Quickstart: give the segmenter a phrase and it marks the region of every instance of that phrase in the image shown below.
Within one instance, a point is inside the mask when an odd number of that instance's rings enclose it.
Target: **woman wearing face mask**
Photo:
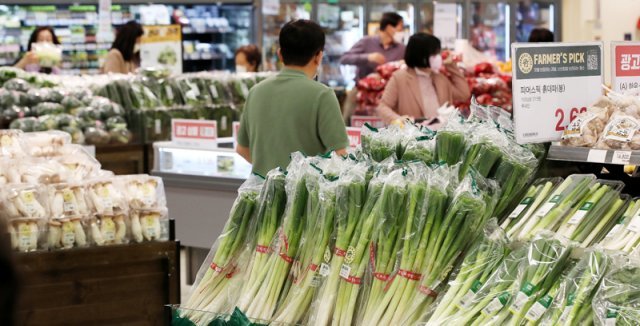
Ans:
[[[406,68],[396,71],[388,83],[383,94],[380,104],[376,110],[377,115],[387,123],[400,123],[406,118],[431,120],[427,123],[437,124],[438,108],[446,103],[452,103],[456,101],[464,101],[470,98],[470,90],[463,73],[454,63],[443,64],[440,41],[437,37],[423,33],[418,33],[410,37],[406,50],[405,57]],[[449,78],[440,72],[444,68],[448,72]]]
[[[56,74],[60,71],[59,67],[41,67],[37,53],[33,49],[33,43],[49,43],[59,45],[60,43],[52,27],[47,26],[43,26],[35,29],[32,33],[29,40],[26,53],[14,66],[29,72],[34,72],[51,73]]]
[[[254,45],[245,45],[237,49],[235,53],[235,70],[237,73],[250,72],[258,72],[261,64],[261,55],[260,51],[258,47]]]
[[[102,73],[119,73],[124,74],[133,73],[139,67],[140,61],[139,47],[140,47],[141,38],[144,33],[142,26],[134,21],[130,21],[119,28],[116,34],[116,37],[101,69]]]

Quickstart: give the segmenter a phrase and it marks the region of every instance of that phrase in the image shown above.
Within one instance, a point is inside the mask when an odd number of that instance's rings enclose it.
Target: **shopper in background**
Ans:
[[[117,73],[124,74],[133,73],[139,67],[140,61],[139,47],[144,31],[141,25],[134,21],[129,21],[117,30],[115,39],[109,52],[101,69],[102,73]]]
[[[531,32],[529,36],[528,42],[536,43],[541,43],[554,42],[554,33],[549,30],[545,28],[536,28],[531,31]]]
[[[262,58],[261,53],[259,49],[256,45],[245,45],[237,49],[235,53],[235,70],[237,73],[248,72],[258,72],[261,64]]]
[[[380,24],[378,35],[365,37],[359,41],[347,52],[340,58],[340,63],[344,65],[354,65],[357,67],[356,82],[375,71],[376,67],[384,63],[396,61],[403,59],[405,49],[404,42],[404,24],[402,16],[396,13],[388,12],[383,14]],[[357,88],[355,88],[348,92],[345,101],[343,116],[347,121],[356,109]]]
[[[42,26],[35,29],[32,33],[29,39],[26,53],[15,65],[15,67],[31,72],[53,73],[55,74],[59,73],[59,67],[44,68],[40,66],[39,58],[33,50],[33,43],[51,43],[57,45],[61,44],[52,27],[48,26]]]
[[[404,58],[407,68],[396,71],[391,78],[384,91],[380,104],[375,113],[387,123],[400,123],[406,118],[431,120],[426,123],[437,124],[438,108],[446,103],[452,103],[456,101],[465,101],[471,96],[468,84],[463,73],[454,62],[443,64],[441,53],[441,42],[437,37],[424,33],[418,33],[410,37]],[[440,73],[442,66],[447,70],[449,77]]]
[[[344,155],[349,144],[344,124],[341,118],[339,104],[332,89],[313,80],[322,61],[325,42],[325,35],[320,25],[308,20],[295,20],[284,25],[279,34],[279,56],[285,67],[276,75],[254,86],[249,93],[241,119],[238,140],[237,152],[254,166],[252,171],[264,175],[273,168],[279,167],[286,168],[290,161],[291,152],[300,151],[307,155],[315,155],[332,151]]]

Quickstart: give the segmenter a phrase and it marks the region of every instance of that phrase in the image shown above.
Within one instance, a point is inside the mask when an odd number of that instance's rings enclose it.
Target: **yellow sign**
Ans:
[[[146,44],[147,43],[175,42],[181,42],[181,25],[158,25],[156,26],[144,26],[144,34],[142,37],[141,42]]]

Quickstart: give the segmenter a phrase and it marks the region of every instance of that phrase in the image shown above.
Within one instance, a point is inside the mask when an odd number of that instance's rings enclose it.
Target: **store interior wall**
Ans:
[[[610,83],[610,41],[623,41],[626,34],[631,34],[631,40],[636,41],[640,41],[640,32],[637,27],[638,20],[640,19],[640,0],[563,0],[562,4],[563,8],[562,13],[562,40],[565,42],[574,42],[595,41],[600,40],[604,42],[605,78],[606,83]]]

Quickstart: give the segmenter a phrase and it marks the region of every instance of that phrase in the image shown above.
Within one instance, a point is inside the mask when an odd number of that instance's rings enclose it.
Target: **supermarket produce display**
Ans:
[[[8,232],[11,237],[11,245],[14,250],[24,252],[117,244],[136,243],[147,241],[164,241],[169,239],[169,221],[162,179],[145,175],[114,176],[110,171],[102,170],[100,164],[80,146],[71,144],[71,137],[64,132],[52,131],[25,133],[18,130],[0,130],[0,156],[2,160],[2,175],[0,179],[3,185],[0,195],[0,216],[8,221]]]
[[[99,145],[136,143],[144,143],[170,139],[171,118],[207,119],[217,121],[219,136],[227,137],[232,135],[232,122],[238,120],[241,109],[250,88],[270,74],[253,74],[233,75],[225,73],[207,73],[185,74],[171,77],[159,71],[146,70],[137,75],[118,75],[63,77],[28,73],[14,68],[0,68],[0,107],[2,111],[2,124],[4,128],[18,129],[28,132],[34,131],[61,130],[70,134],[74,143]]]

